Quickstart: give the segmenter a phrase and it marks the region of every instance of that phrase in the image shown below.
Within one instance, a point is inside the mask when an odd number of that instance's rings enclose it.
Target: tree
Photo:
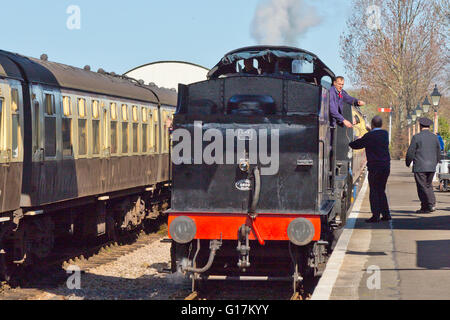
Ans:
[[[439,116],[438,124],[439,132],[443,139],[445,143],[445,149],[447,152],[450,148],[450,131],[449,120],[446,118],[441,116],[440,118]]]
[[[448,32],[447,28],[449,0],[353,0],[352,7],[352,15],[347,22],[347,29],[341,36],[341,56],[348,70],[353,84],[360,86],[363,94],[363,99],[380,106],[394,106],[393,119],[394,131],[401,130],[405,123],[407,113],[413,111],[417,106],[431,90],[435,82],[444,83],[448,81],[444,74],[448,64]]]

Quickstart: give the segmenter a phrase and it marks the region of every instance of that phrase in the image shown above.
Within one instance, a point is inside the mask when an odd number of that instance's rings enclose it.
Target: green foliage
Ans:
[[[445,143],[445,149],[447,152],[450,148],[450,131],[449,120],[446,118],[442,116],[439,116],[439,121],[438,119],[439,124],[438,127],[438,131],[442,137]]]

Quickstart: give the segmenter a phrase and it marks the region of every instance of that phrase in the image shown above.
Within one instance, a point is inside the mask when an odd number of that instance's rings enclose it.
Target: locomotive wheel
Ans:
[[[7,281],[5,282],[9,282],[11,280],[12,274],[11,270],[10,265],[7,261],[8,260],[6,256],[6,254],[4,250],[0,250],[0,282]]]
[[[110,241],[117,242],[119,238],[118,233],[118,232],[114,218],[111,214],[108,214],[106,218],[106,231],[107,239]]]

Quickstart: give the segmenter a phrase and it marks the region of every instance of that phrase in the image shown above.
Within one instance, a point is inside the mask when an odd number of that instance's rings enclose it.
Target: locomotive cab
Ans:
[[[277,279],[286,274],[296,282],[308,273],[317,273],[324,261],[332,241],[332,229],[336,214],[335,206],[334,169],[330,160],[331,132],[329,121],[329,92],[324,80],[333,79],[334,75],[318,57],[308,51],[287,47],[248,47],[228,53],[208,74],[208,80],[186,86],[180,85],[177,111],[174,120],[172,160],[173,164],[173,181],[172,208],[169,212],[169,236],[173,239],[172,256],[172,269],[195,273],[193,279],[222,279],[267,276]],[[259,68],[257,74],[245,74],[240,66],[243,60],[255,59]]]

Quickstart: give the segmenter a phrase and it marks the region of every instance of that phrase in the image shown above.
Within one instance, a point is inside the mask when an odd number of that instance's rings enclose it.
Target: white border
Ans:
[[[353,207],[353,209],[348,218],[347,223],[328,262],[325,270],[320,280],[313,293],[311,300],[329,300],[343,262],[347,249],[350,240],[358,217],[360,212],[361,206],[365,196],[368,186],[368,180],[366,176],[365,181]]]

